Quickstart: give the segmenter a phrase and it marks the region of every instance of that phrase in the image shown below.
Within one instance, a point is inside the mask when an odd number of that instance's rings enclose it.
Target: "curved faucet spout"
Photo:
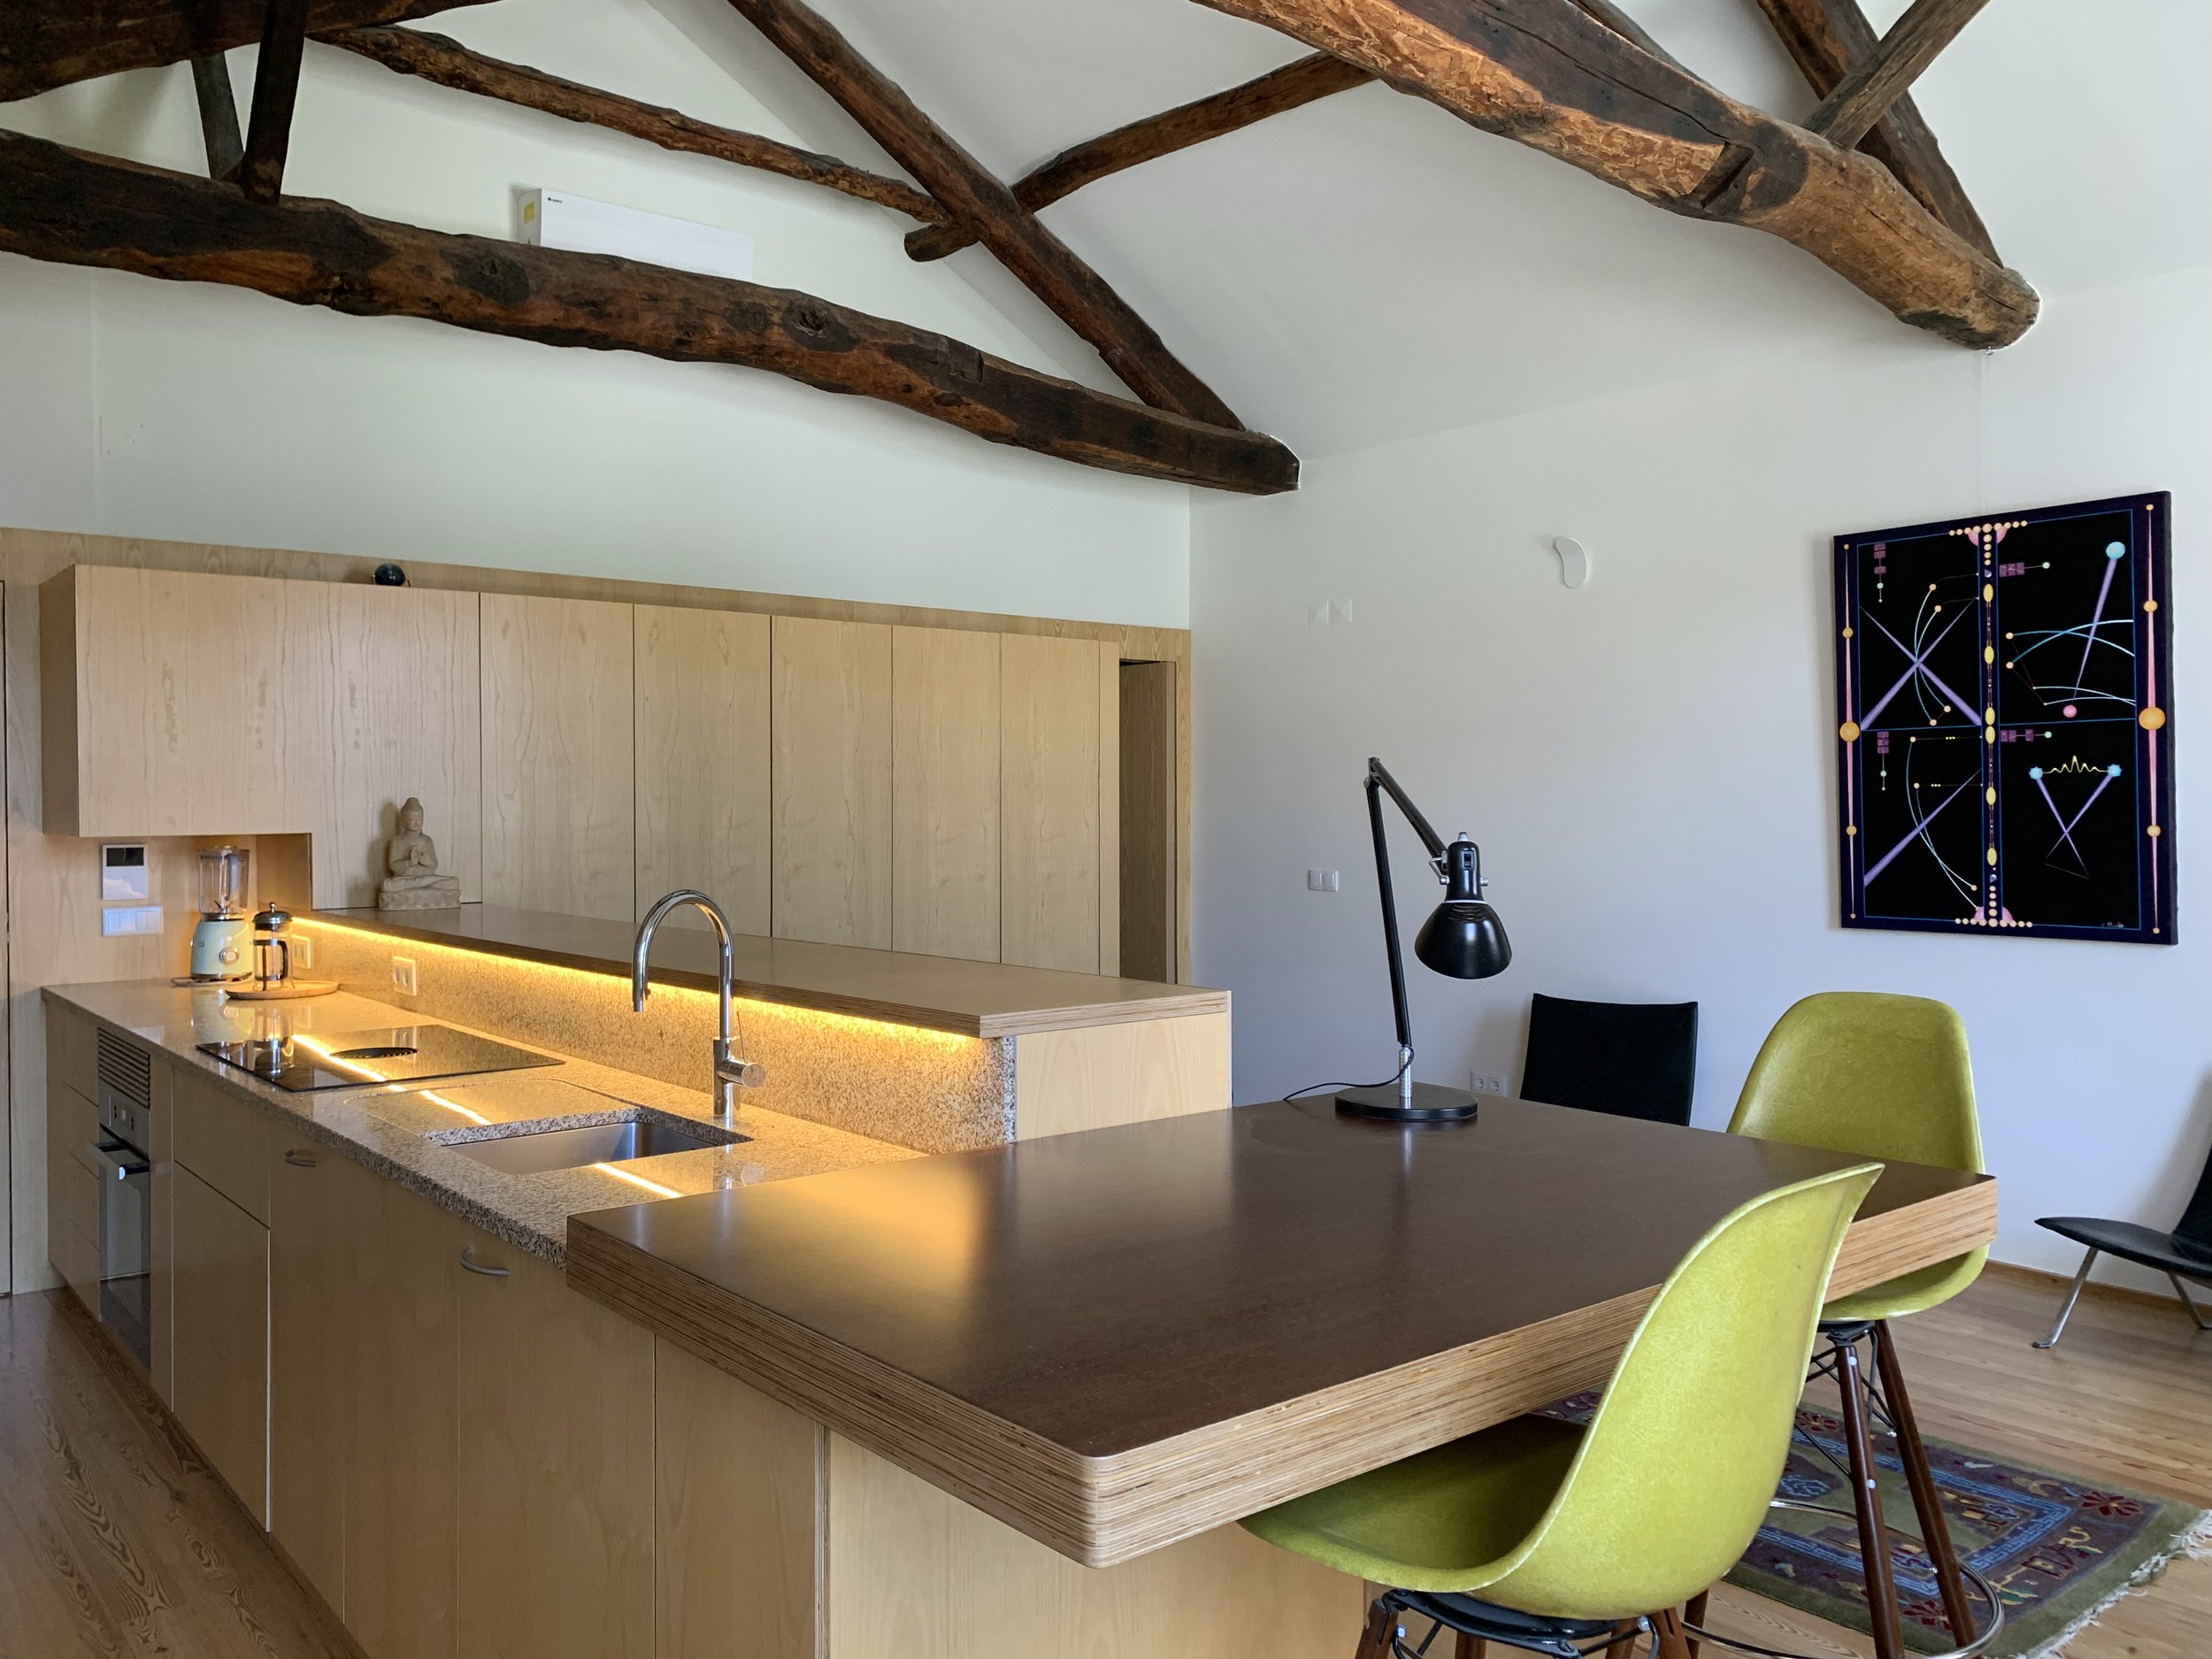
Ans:
[[[673,911],[689,904],[706,915],[718,935],[718,1036],[714,1048],[717,1116],[726,1120],[735,1113],[737,1087],[761,1081],[760,1067],[735,1057],[730,1050],[733,1025],[733,949],[732,930],[726,912],[710,895],[696,889],[680,889],[670,892],[654,903],[640,923],[634,944],[632,981],[634,1011],[642,1012],[649,992],[648,961],[651,944],[662,922]]]

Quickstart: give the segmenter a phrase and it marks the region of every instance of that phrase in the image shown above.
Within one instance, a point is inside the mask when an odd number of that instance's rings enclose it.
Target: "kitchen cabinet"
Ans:
[[[623,921],[636,919],[633,609],[628,604],[488,594],[480,596],[483,896],[486,902]]]
[[[1010,634],[1002,639],[1002,961],[1013,964],[1110,974],[1118,967],[1118,657],[1111,647],[1092,641]]]
[[[176,1074],[172,1087],[172,1146],[173,1159],[265,1227],[269,1221],[271,1123],[267,1116],[221,1089],[212,1079],[194,1071]]]
[[[320,908],[374,905],[398,809],[410,795],[421,798],[444,873],[458,878],[465,902],[481,898],[482,859],[478,595],[448,590],[288,580],[284,589],[287,718],[285,775],[296,816],[288,826],[312,834],[312,902]]]
[[[174,1172],[173,1410],[224,1483],[265,1526],[268,1514],[269,1229],[181,1164]]]
[[[94,1102],[64,1083],[49,1079],[46,1157],[49,1256],[71,1293],[97,1318],[99,1309],[99,1184],[87,1150],[98,1133]]]
[[[893,629],[892,949],[995,962],[1000,955],[1000,638],[996,634],[899,626]]]
[[[465,1561],[459,1579],[459,1651],[478,1659],[653,1659],[654,1338],[641,1327],[569,1289],[561,1271],[467,1228],[475,1272],[456,1262],[458,1368],[459,1532]]]
[[[279,1126],[270,1175],[270,1531],[276,1544],[333,1610],[342,1610],[347,1448],[351,1412],[354,1334],[361,1317],[353,1258],[357,1241],[375,1229],[382,1182],[350,1159],[284,1135]]]
[[[364,1169],[368,1187],[349,1179],[343,1189],[358,1202],[339,1205],[350,1234],[351,1323],[345,1342],[349,1390],[342,1468],[344,1623],[370,1659],[456,1659],[457,1592],[459,1577],[511,1548],[511,1540],[496,1535],[474,1540],[465,1568],[458,1530],[456,1294],[459,1255],[469,1229],[450,1213]]]
[[[892,942],[892,628],[887,625],[781,617],[773,618],[772,794],[773,926],[777,937],[888,949]]]
[[[641,913],[663,894],[681,887],[697,887],[717,897],[738,932],[765,935],[771,932],[770,762],[771,626],[768,617],[744,613],[641,605],[634,607],[636,801],[636,905]]]
[[[40,588],[43,793],[42,827],[50,833],[82,836],[239,835],[302,829],[285,763],[290,701],[283,678],[287,582],[273,579],[79,565],[59,572]]]
[[[150,1223],[149,1246],[149,1282],[150,1380],[157,1395],[173,1409],[173,1253],[175,1187],[173,1148],[174,1069],[157,1061],[152,1067],[152,1106],[150,1153]]]

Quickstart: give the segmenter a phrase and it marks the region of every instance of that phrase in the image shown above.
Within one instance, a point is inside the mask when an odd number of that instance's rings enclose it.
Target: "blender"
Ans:
[[[224,980],[249,977],[253,972],[251,925],[248,918],[248,869],[250,854],[245,849],[226,845],[199,853],[198,898],[202,917],[192,934],[189,960],[190,975],[195,980]]]

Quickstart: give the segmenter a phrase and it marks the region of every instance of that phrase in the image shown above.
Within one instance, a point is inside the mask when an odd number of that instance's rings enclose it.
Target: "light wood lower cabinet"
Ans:
[[[344,1622],[370,1659],[452,1659],[457,1653],[457,1586],[459,1572],[456,1302],[459,1254],[469,1229],[457,1218],[405,1189],[362,1170],[374,1185],[349,1207],[352,1276],[349,1404],[343,1471]]]
[[[333,1610],[342,1610],[346,1466],[354,1356],[349,1351],[358,1313],[352,1250],[377,1202],[379,1179],[357,1164],[311,1146],[280,1140],[270,1174],[271,1480],[269,1526],[276,1544]]]
[[[265,1525],[268,1513],[269,1229],[181,1165],[174,1172],[173,1409],[178,1420],[234,1494]]]
[[[46,1162],[49,1257],[72,1294],[96,1317],[99,1310],[99,1178],[90,1164],[88,1149],[97,1134],[97,1115],[92,1101],[59,1079],[58,1070],[50,1069]]]
[[[559,1270],[472,1231],[473,1271],[458,1268],[459,1648],[472,1659],[650,1659],[653,1653],[653,1337],[642,1328],[570,1289]]]

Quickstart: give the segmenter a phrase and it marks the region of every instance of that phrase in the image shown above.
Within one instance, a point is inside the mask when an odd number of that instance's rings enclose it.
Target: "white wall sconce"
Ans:
[[[1553,539],[1552,548],[1560,560],[1562,583],[1570,589],[1579,589],[1586,584],[1591,575],[1591,558],[1584,544],[1573,537],[1559,536]]]

